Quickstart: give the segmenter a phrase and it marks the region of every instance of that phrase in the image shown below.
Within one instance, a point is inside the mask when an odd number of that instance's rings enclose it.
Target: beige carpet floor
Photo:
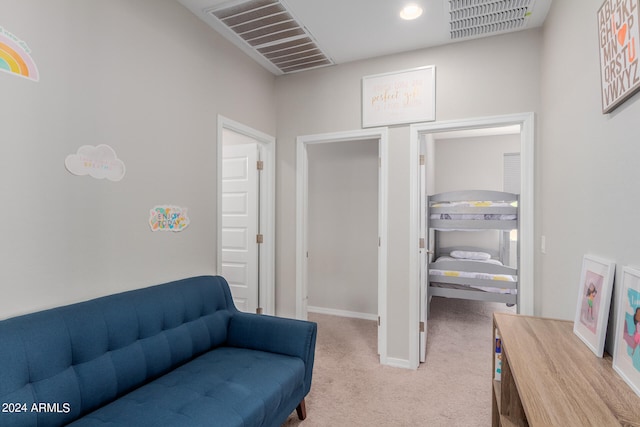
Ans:
[[[440,298],[434,298],[431,305],[432,313],[428,323],[427,360],[416,371],[379,365],[377,353],[376,323],[371,321],[314,314],[309,314],[309,319],[318,323],[318,334],[312,388],[306,399],[307,419],[299,422],[294,412],[283,425],[287,427],[367,426],[491,426],[492,312],[497,311],[515,312],[504,304],[490,303]]]

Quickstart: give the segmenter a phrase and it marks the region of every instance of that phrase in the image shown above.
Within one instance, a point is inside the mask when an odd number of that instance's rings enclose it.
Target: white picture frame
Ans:
[[[601,83],[602,111],[604,115],[611,112],[640,90],[640,79],[637,79],[637,59],[640,54],[640,31],[639,24],[640,14],[639,0],[631,0],[624,5],[624,13],[620,12],[619,1],[613,0],[605,0],[597,12]]]
[[[583,258],[573,332],[599,357],[603,356],[611,299],[615,269],[615,263],[592,255],[585,255]]]
[[[435,121],[435,66],[431,65],[405,70],[362,77],[362,128],[432,121]]]
[[[616,331],[613,353],[613,368],[633,390],[640,397],[640,291],[640,270],[624,266],[622,276],[622,283],[617,302]]]

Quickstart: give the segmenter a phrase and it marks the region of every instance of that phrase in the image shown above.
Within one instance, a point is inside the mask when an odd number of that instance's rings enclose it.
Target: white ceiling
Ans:
[[[460,39],[454,41],[450,39],[449,8],[449,0],[279,0],[298,22],[309,32],[323,52],[336,64],[419,49],[481,37],[477,36]],[[283,74],[241,39],[223,28],[219,21],[206,11],[218,7],[242,3],[244,0],[177,0],[213,28],[218,31],[266,68],[276,74]],[[531,12],[523,29],[535,28],[543,24],[552,0],[534,0],[529,7]],[[411,2],[419,5],[425,10],[421,17],[413,21],[404,21],[399,16],[400,8]],[[487,4],[494,0],[462,0],[474,4],[478,3]]]

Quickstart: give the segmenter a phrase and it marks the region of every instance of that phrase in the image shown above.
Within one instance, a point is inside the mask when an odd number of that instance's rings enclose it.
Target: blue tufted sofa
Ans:
[[[310,390],[317,329],[314,323],[238,312],[234,305],[227,282],[220,276],[199,276],[0,321],[0,426],[145,426],[280,426],[296,408],[300,419],[305,417],[304,398]]]

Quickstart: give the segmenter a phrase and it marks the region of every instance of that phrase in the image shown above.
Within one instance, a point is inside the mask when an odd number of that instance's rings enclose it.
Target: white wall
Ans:
[[[26,42],[40,71],[39,83],[0,72],[2,138],[0,142],[0,188],[5,212],[0,251],[0,318],[198,274],[216,273],[216,118],[218,113],[270,134],[275,134],[274,77],[216,34],[184,7],[172,0],[113,0],[105,1],[33,0],[9,0],[0,2],[1,26]],[[65,170],[64,159],[83,145],[110,144],[128,168],[123,181],[115,182],[71,175]],[[148,224],[149,210],[157,204],[175,204],[187,208],[192,224],[180,233],[152,233]]]
[[[445,139],[436,139],[435,146],[435,174],[434,181],[435,193],[464,190],[483,190],[504,191],[503,187],[504,153],[520,152],[520,134],[481,136]],[[499,252],[501,232],[493,230],[481,232],[443,232],[438,234],[440,247],[465,246],[473,246]]]
[[[536,304],[540,315],[572,319],[575,314],[582,256],[589,253],[616,261],[619,267],[616,275],[615,300],[621,285],[621,267],[627,265],[640,266],[640,229],[637,225],[640,206],[639,168],[640,142],[637,136],[640,113],[640,94],[635,95],[611,114],[602,115],[601,108],[597,12],[603,2],[599,0],[566,0],[553,2],[543,35],[542,76],[542,110],[541,131],[537,153],[537,176],[536,235],[546,235],[546,255],[539,252],[536,261]]]
[[[295,138],[300,135],[359,129],[361,125],[361,104],[360,89],[362,76],[412,68],[432,64],[436,66],[437,120],[490,116],[539,110],[539,78],[540,30],[528,31],[380,58],[278,77],[276,81],[277,133],[277,228],[276,292],[278,315],[295,316],[295,152]],[[389,171],[388,288],[387,303],[389,332],[387,353],[390,358],[405,360],[409,359],[409,290],[409,126],[396,126],[389,130]]]
[[[334,143],[309,144],[307,148],[308,156],[309,249],[308,272],[308,305],[315,308],[377,316],[378,310],[378,276],[377,272],[378,254],[378,140],[364,140]]]
[[[435,189],[437,193],[450,191],[467,190],[473,189],[503,191],[503,173],[504,153],[520,152],[520,135],[516,134],[506,135],[482,136],[446,139],[436,139],[435,148]]]

